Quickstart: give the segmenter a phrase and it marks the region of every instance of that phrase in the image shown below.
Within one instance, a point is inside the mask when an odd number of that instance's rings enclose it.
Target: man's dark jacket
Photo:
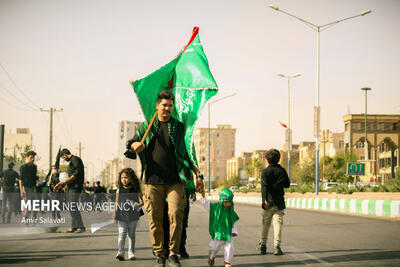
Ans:
[[[263,204],[266,200],[271,208],[275,206],[280,210],[284,209],[286,208],[284,200],[284,188],[289,188],[290,184],[289,178],[285,169],[278,164],[272,164],[265,168],[262,172],[262,207],[264,210]]]
[[[3,179],[3,183],[2,185],[3,191],[8,192],[15,192],[15,184],[17,181],[17,180],[19,177],[18,173],[16,172],[12,169],[8,169],[4,171],[2,175]],[[0,176],[1,178],[1,174]]]
[[[70,182],[67,186],[68,190],[71,189],[78,191],[83,189],[84,177],[84,166],[82,160],[78,156],[72,155],[71,159],[69,163],[67,173],[68,171],[68,175],[70,178],[73,174],[76,178]]]
[[[20,175],[22,182],[23,186],[27,188],[36,188],[36,183],[38,179],[37,172],[37,166],[34,164],[30,164],[26,163],[20,167]]]

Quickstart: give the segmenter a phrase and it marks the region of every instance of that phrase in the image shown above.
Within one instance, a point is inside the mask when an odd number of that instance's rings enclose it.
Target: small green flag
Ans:
[[[192,140],[192,136],[195,125],[204,106],[210,98],[217,94],[218,87],[210,71],[207,59],[198,35],[199,28],[195,27],[191,38],[189,42],[176,58],[164,66],[145,77],[131,83],[136,94],[144,115],[147,121],[151,119],[156,110],[155,108],[158,94],[162,91],[168,89],[172,90],[175,96],[175,107],[172,116],[183,123],[186,129],[185,140],[186,149],[194,165],[198,168],[198,165]]]

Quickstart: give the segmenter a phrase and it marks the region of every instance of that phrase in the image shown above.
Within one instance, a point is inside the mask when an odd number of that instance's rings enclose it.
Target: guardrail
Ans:
[[[362,215],[367,215],[385,217],[400,218],[400,200],[364,200],[360,199],[320,198],[286,198],[285,201],[287,208],[293,208],[314,210],[331,211],[339,212]],[[234,202],[252,204],[257,205],[261,205],[261,197],[254,197],[234,196]],[[218,196],[207,196],[208,199],[213,200],[218,200]]]

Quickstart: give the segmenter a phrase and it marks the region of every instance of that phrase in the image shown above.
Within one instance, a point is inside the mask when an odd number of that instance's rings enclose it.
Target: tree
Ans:
[[[247,173],[250,177],[254,177],[257,178],[257,181],[258,183],[261,177],[261,173],[265,166],[264,166],[263,162],[262,162],[257,159],[253,159],[251,164],[250,164],[245,167],[245,169]]]
[[[21,165],[25,164],[27,156],[27,153],[30,149],[31,151],[31,146],[27,145],[25,147],[19,146],[17,143],[15,147],[14,146],[14,151],[13,155],[6,155],[4,156],[4,160],[9,162],[13,162],[19,165]]]
[[[315,157],[313,157],[309,159],[299,168],[298,174],[298,178],[302,184],[310,184],[314,182],[315,182]]]

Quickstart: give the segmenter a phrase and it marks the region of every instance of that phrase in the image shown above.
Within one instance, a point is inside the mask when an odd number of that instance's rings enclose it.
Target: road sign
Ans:
[[[365,175],[365,164],[363,163],[354,163],[348,162],[347,165],[347,175]]]

